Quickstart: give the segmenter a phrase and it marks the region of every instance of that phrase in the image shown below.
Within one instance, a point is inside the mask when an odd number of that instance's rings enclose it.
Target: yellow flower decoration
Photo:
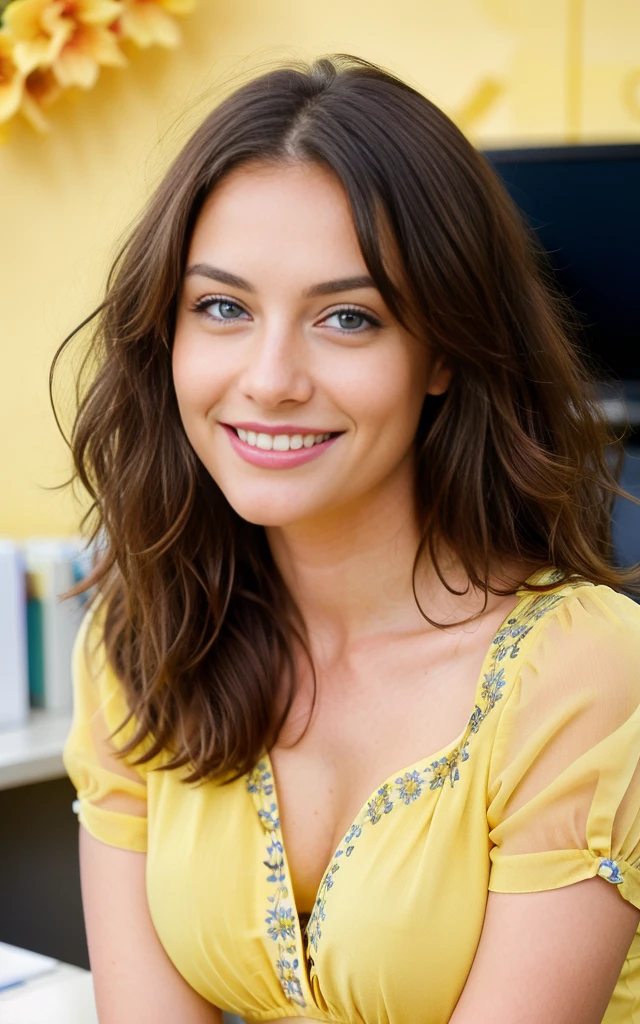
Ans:
[[[116,36],[110,28],[99,24],[89,24],[78,21],[71,36],[62,48],[59,55],[52,65],[53,71],[60,85],[66,87],[74,85],[87,89],[93,87],[98,77],[100,66],[123,66],[128,62],[119,47]]]
[[[195,0],[0,0],[0,123],[9,120],[18,110],[39,130],[48,128],[43,110],[55,100],[63,89],[72,86],[88,89],[95,84],[102,66],[123,66],[128,62],[119,44],[124,39],[146,48],[154,44],[170,47],[178,44],[181,35],[174,18],[191,13],[195,6]]]
[[[15,41],[15,61],[25,76],[38,66],[49,66],[58,55],[64,43],[72,32],[73,26],[71,21],[61,16],[65,6],[60,0],[20,0],[9,5],[4,12],[4,25]]]
[[[48,131],[51,127],[44,114],[44,109],[51,105],[58,97],[63,90],[53,72],[50,68],[37,68],[29,74],[25,80],[21,106],[21,112],[34,128],[40,131]]]
[[[196,0],[123,0],[123,12],[119,21],[119,28],[124,38],[130,39],[141,48],[146,48],[155,44],[167,47],[175,47],[180,41],[180,30],[172,15],[182,16],[192,12]]]
[[[8,5],[4,19],[16,42],[16,59],[26,75],[37,67],[51,67],[59,83],[64,87],[75,85],[85,88],[91,88],[97,80],[100,65],[120,66],[126,63],[115,36],[109,27],[121,13],[121,4],[115,0],[21,0]]]
[[[13,41],[10,34],[5,31],[0,31],[0,122],[7,120],[18,110],[22,98],[24,86],[24,75],[20,70],[16,62],[13,47]]]

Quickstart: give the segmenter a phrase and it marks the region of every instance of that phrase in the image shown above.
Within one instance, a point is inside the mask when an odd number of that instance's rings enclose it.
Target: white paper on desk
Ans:
[[[55,969],[60,962],[56,959],[4,943],[0,941],[0,991],[19,982],[27,980]]]

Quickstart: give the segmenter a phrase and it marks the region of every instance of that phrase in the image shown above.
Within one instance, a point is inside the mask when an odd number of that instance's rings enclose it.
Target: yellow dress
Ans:
[[[270,760],[266,752],[250,774],[225,787],[211,782],[192,787],[180,782],[187,769],[157,773],[144,766],[134,769],[113,758],[104,736],[125,716],[126,705],[120,683],[101,658],[99,613],[87,617],[74,651],[75,712],[63,759],[78,794],[80,823],[103,843],[147,853],[147,895],[153,922],[168,956],[193,988],[218,1007],[255,1021],[302,1017],[339,1024],[446,1024],[463,989],[480,939],[488,892],[519,893],[555,889],[598,875],[640,909],[640,605],[604,586],[559,585],[549,596],[519,592],[519,601],[488,649],[465,730],[445,747],[392,774],[365,803],[332,857],[320,886],[313,912],[303,935],[293,901]],[[604,1019],[605,1024],[627,1024],[640,1018],[640,932],[635,936]],[[97,654],[84,655],[85,633],[95,635]],[[132,734],[132,723],[115,738],[119,745]]]

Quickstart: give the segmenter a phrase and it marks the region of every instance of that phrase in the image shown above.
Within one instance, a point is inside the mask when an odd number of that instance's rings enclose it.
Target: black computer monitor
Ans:
[[[603,381],[615,380],[623,382],[619,398],[611,397],[613,389],[603,388],[603,403],[612,422],[634,425],[637,433],[628,446],[621,484],[640,499],[640,264],[640,145],[622,145],[531,148],[487,151],[486,154],[548,253],[560,289],[571,299],[583,325],[582,339]],[[640,562],[640,507],[626,500],[617,499],[612,520],[612,534],[615,550],[614,561],[623,566]]]
[[[549,256],[558,284],[573,302],[583,325],[583,341],[594,358],[601,378],[640,382],[640,144],[597,146],[583,145],[484,151],[536,233]]]

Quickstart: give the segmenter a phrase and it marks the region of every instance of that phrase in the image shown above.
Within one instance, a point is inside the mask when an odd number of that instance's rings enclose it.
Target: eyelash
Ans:
[[[223,302],[236,306],[246,312],[240,303],[226,296],[218,295],[207,295],[195,301],[190,307],[192,311],[207,317],[218,324],[233,323],[240,318],[228,318],[216,317],[208,312],[208,307]],[[368,325],[355,329],[333,328],[345,334],[357,334],[362,333],[372,328],[379,328],[383,325],[380,320],[358,306],[347,304],[335,309],[326,315],[324,320],[342,313],[354,313],[362,317]]]

